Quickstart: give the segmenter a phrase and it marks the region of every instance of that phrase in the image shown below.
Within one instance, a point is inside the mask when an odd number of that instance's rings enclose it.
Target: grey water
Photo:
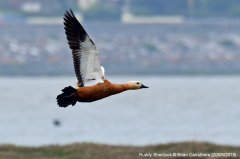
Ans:
[[[136,80],[142,81],[144,85],[149,86],[150,89],[132,90],[91,103],[77,103],[74,107],[60,108],[56,103],[56,97],[65,86],[75,85],[76,79],[68,77],[0,77],[0,144],[7,143],[21,145],[37,146],[51,144],[66,144],[76,142],[87,142],[128,145],[142,145],[175,142],[186,141],[206,141],[219,144],[240,145],[240,124],[239,120],[240,108],[240,76],[217,76],[213,77],[209,76],[111,76],[106,78],[115,83],[123,83],[127,81]]]

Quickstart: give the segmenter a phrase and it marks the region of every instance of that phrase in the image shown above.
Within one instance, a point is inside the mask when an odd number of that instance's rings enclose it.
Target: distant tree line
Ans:
[[[167,15],[180,14],[186,16],[194,16],[198,17],[215,16],[240,16],[240,1],[238,0],[156,0],[152,1],[140,0],[131,0],[131,6],[134,11],[140,14],[141,14],[142,10],[145,14],[163,14]]]
[[[105,19],[120,19],[121,14],[126,5],[132,13],[136,15],[181,15],[187,17],[191,17],[195,18],[200,17],[240,17],[240,0],[123,0],[115,1],[105,0],[101,0],[89,10],[83,12],[86,19],[96,19],[100,20]]]
[[[31,2],[39,2],[43,5],[41,11],[36,13],[27,13],[22,11],[20,6],[25,2],[29,2],[29,0],[12,0],[6,1],[0,0],[0,11],[4,13],[8,12],[12,12],[20,15],[24,15],[28,16],[34,15],[41,16],[39,15],[48,16],[61,16],[65,10],[71,8],[75,11],[82,12],[86,20],[100,20],[98,21],[107,20],[119,20],[122,12],[127,4],[131,13],[138,15],[182,15],[186,17],[240,17],[240,0],[100,0],[95,4],[87,10],[81,10],[78,4],[78,0],[71,0],[73,1],[65,0],[50,0],[52,1],[44,0],[31,0]]]

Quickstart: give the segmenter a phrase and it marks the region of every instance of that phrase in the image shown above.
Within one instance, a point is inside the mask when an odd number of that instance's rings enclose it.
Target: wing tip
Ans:
[[[77,20],[74,14],[70,8],[70,11],[66,10],[63,17],[65,23],[66,22],[68,21],[66,20],[75,20],[76,19]]]
[[[71,12],[72,16],[76,18],[71,8],[70,10],[70,14]]]
[[[64,26],[70,25],[74,25],[79,27],[79,26],[83,28],[81,24],[80,23],[80,22],[76,17],[72,10],[73,9],[69,9],[68,11],[67,9],[63,15],[63,22]]]
[[[75,15],[72,10],[73,9],[68,9],[70,10],[66,10],[64,14],[64,17],[68,18],[69,17],[77,19],[75,16]]]

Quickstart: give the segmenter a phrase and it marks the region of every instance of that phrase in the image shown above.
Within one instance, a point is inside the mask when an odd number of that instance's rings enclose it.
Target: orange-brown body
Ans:
[[[127,83],[123,84],[116,84],[112,83],[105,79],[104,82],[105,83],[99,83],[93,86],[82,87],[76,88],[77,95],[76,93],[73,97],[79,102],[91,102],[102,99],[109,96],[120,93],[129,89],[129,87]]]
[[[140,81],[133,81],[127,82],[123,84],[116,84],[112,83],[105,79],[103,83],[99,83],[91,86],[80,87],[74,88],[70,86],[66,87],[62,90],[63,93],[58,95],[57,98],[58,105],[61,107],[66,107],[69,105],[70,105],[74,106],[78,100],[79,103],[80,102],[93,102],[107,97],[113,95],[120,93],[127,90],[133,90],[145,88],[149,88],[148,87],[143,85]],[[77,82],[77,86],[79,85]]]

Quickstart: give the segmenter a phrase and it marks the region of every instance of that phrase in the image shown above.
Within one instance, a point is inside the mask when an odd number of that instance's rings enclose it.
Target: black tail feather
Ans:
[[[75,92],[77,90],[70,86],[68,87],[64,87],[66,88],[62,89],[62,92],[67,93],[71,92]]]
[[[75,93],[76,95],[76,89],[72,88],[74,87],[68,86],[70,87],[65,87],[62,91],[63,93],[58,95],[56,99],[57,99],[57,104],[58,102],[59,107],[67,107],[69,105],[75,106],[73,105],[75,105],[77,101],[70,97],[72,97]]]
[[[73,107],[75,105],[77,101],[74,101],[70,104],[72,104]]]

